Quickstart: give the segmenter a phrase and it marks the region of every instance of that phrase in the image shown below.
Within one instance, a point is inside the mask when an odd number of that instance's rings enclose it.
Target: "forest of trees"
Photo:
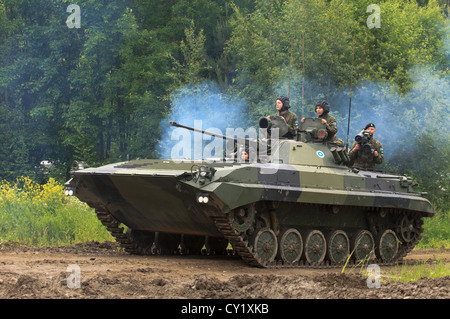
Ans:
[[[346,139],[350,105],[350,142],[366,123],[373,122],[377,125],[376,137],[384,146],[385,160],[380,168],[390,172],[411,175],[439,209],[448,210],[450,199],[450,98],[450,32],[447,0],[130,0],[0,0],[0,179],[12,180],[20,176],[28,176],[42,183],[50,175],[64,182],[74,161],[83,161],[93,166],[136,158],[160,158],[167,147],[167,121],[177,119],[191,126],[193,119],[204,121],[204,129],[215,125],[221,129],[238,125],[245,128],[257,125],[259,117],[275,113],[275,97],[288,94],[292,110],[300,117],[314,116],[314,105],[317,100],[326,99],[331,107],[331,113],[338,121],[339,137]],[[71,4],[79,5],[80,25],[76,27],[68,21],[75,11],[67,10]],[[49,174],[45,174],[41,161],[54,163]],[[373,3],[379,8],[379,16],[374,15]]]

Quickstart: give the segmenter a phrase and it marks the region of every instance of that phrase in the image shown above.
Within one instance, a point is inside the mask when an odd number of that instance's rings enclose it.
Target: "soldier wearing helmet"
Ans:
[[[277,98],[276,103],[276,110],[279,111],[277,115],[283,118],[286,122],[289,129],[287,134],[284,135],[284,137],[292,139],[296,137],[298,126],[298,118],[296,114],[292,112],[288,111],[290,107],[289,98],[285,96],[281,96]]]
[[[316,104],[315,109],[316,114],[317,113],[318,117],[322,122],[325,126],[328,134],[327,141],[335,143],[340,146],[344,146],[345,144],[343,140],[339,138],[337,138],[336,134],[338,130],[337,123],[336,119],[333,116],[329,115],[330,107],[327,101],[323,100],[319,100]],[[301,122],[304,123],[304,118],[302,118]]]

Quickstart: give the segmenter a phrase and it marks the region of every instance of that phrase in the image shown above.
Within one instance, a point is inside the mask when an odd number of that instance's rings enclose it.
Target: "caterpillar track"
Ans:
[[[233,214],[230,213],[225,215],[212,217],[218,229],[229,243],[232,247],[232,251],[240,256],[242,260],[250,266],[268,268],[335,268],[347,265],[351,266],[363,262],[368,264],[371,263],[384,266],[394,265],[400,262],[414,247],[419,241],[423,230],[422,226],[423,222],[420,217],[416,217],[412,222],[416,227],[413,237],[401,236],[402,227],[401,223],[396,227],[396,231],[388,229],[383,232],[388,234],[397,233],[406,240],[398,240],[399,244],[397,251],[394,256],[389,258],[389,260],[383,259],[379,251],[375,254],[377,258],[371,258],[375,250],[379,250],[379,247],[373,247],[370,253],[363,258],[359,259],[353,256],[356,247],[350,246],[340,261],[336,261],[328,254],[318,262],[313,262],[306,257],[304,252],[300,253],[301,257],[296,258],[292,263],[281,256],[279,243],[276,241],[276,257],[266,260],[257,254],[261,251],[255,248],[255,235],[262,231],[275,233],[268,227],[259,227],[252,225],[244,231],[236,230],[236,224],[233,224]],[[118,221],[107,211],[97,211],[97,216],[102,223],[125,251],[131,254],[146,255],[152,255],[164,253],[160,247],[165,245],[165,243],[156,243],[154,233],[144,232],[152,235],[143,240],[141,236],[136,236],[130,228],[124,233],[124,229]],[[186,252],[181,250],[180,244],[175,247],[175,242],[171,241],[172,248],[165,251],[171,253],[177,251],[182,254]],[[410,216],[408,212],[404,211],[399,215]],[[324,245],[330,245],[330,237]],[[380,245],[379,238],[378,241],[375,245]],[[321,231],[315,230],[315,234]],[[278,238],[283,237],[278,234]],[[262,250],[264,252],[264,242]],[[190,246],[188,242],[186,246]],[[199,253],[199,251],[192,253]]]
[[[351,253],[350,250],[345,260],[338,262],[334,262],[329,259],[325,259],[317,263],[304,260],[304,254],[301,259],[291,262],[286,262],[279,258],[279,254],[277,254],[277,258],[268,262],[262,260],[255,251],[251,241],[247,233],[240,233],[234,229],[232,224],[227,216],[223,217],[215,217],[215,222],[219,230],[223,233],[225,238],[229,241],[236,252],[248,265],[259,267],[272,267],[281,268],[285,267],[294,268],[321,268],[342,267],[346,262]],[[398,248],[398,251],[393,258],[389,260],[385,260],[381,258],[373,259],[360,260],[353,258],[348,260],[350,265],[363,261],[369,263],[374,263],[380,265],[394,265],[402,260],[414,247],[418,242],[421,237],[419,234],[423,232],[423,228],[420,226],[416,236],[410,242],[402,242]],[[423,224],[422,220],[416,222],[421,225]]]

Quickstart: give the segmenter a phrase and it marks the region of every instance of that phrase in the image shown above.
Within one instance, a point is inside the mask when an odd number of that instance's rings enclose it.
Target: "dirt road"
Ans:
[[[391,282],[383,279],[383,272],[393,270],[381,268],[380,288],[368,288],[367,277],[359,274],[360,269],[348,269],[341,275],[341,269],[262,269],[249,267],[236,257],[214,256],[133,256],[116,249],[113,243],[91,243],[61,248],[36,248],[4,243],[0,245],[0,299],[47,299],[96,299],[113,298],[128,299],[132,298],[183,299],[252,299],[256,298],[275,299],[363,299],[382,298],[406,299],[413,298],[450,299],[450,276],[438,279],[423,279],[408,283]],[[404,262],[408,264],[413,264],[420,260],[429,262],[431,268],[435,259],[450,262],[450,250],[423,250],[411,252]]]

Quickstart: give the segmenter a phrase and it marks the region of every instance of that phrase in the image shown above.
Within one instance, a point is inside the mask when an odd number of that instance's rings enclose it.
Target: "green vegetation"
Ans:
[[[437,261],[432,263],[431,265],[426,262],[421,262],[414,265],[410,265],[402,264],[404,265],[394,267],[391,271],[384,272],[384,277],[391,281],[395,281],[406,282],[415,281],[421,278],[439,278],[444,277],[450,275],[450,264],[445,262],[441,259],[437,259]]]
[[[94,211],[75,197],[65,197],[64,192],[64,186],[52,179],[44,185],[39,185],[27,178],[21,177],[13,184],[3,181],[0,185],[0,241],[9,241],[32,245],[46,246],[67,245],[89,241],[99,241],[114,240],[97,218]]]
[[[423,228],[424,226],[424,231],[422,234],[422,238],[419,243],[416,247],[420,249],[421,248],[450,248],[450,213],[446,212],[438,211],[433,218],[425,218]]]
[[[427,261],[418,262],[413,265],[405,263],[401,265],[397,265],[391,268],[381,268],[379,274],[381,282],[407,282],[416,281],[422,278],[441,278],[450,275],[450,264],[437,255],[435,258],[436,260],[431,263]],[[367,260],[355,266],[348,268],[350,269],[343,268],[342,273],[351,273],[354,271],[358,272],[360,275],[370,277],[376,273],[369,272],[369,264]]]

